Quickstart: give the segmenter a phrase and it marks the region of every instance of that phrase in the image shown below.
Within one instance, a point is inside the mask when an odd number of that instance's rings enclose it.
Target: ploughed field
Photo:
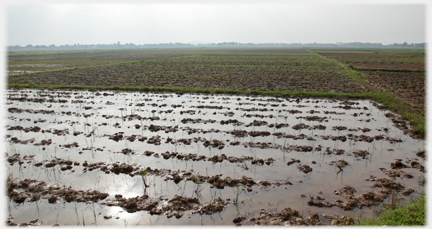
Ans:
[[[416,70],[425,70],[425,53],[424,49],[395,49],[338,49],[314,49],[313,51],[323,56],[337,60],[347,65],[351,65],[357,68],[371,69]]]
[[[272,97],[213,95],[208,94],[130,93],[107,91],[72,91],[64,90],[8,89],[5,94],[7,124],[6,129],[7,185],[9,224],[54,225],[232,225],[236,224],[249,225],[279,224],[284,225],[309,225],[351,223],[360,216],[370,218],[375,208],[407,201],[421,195],[425,178],[425,150],[424,141],[405,135],[403,130],[409,127],[399,116],[383,109],[382,105],[366,100],[352,100],[310,99],[293,97],[279,98]],[[44,77],[52,73],[41,73]]]
[[[333,61],[326,60],[304,49],[179,49],[175,50],[141,50],[138,55],[131,51],[130,55],[139,59],[132,59],[118,51],[111,51],[111,64],[98,64],[104,62],[106,57],[94,54],[93,59],[86,62],[87,55],[80,58],[74,56],[70,53],[63,53],[63,59],[49,56],[45,59],[26,60],[13,56],[8,63],[8,70],[23,71],[39,71],[26,66],[33,63],[46,63],[62,65],[67,65],[64,70],[54,71],[36,72],[32,74],[26,74],[12,75],[8,77],[8,84],[66,85],[157,87],[175,87],[258,90],[275,91],[310,91],[351,93],[364,92],[365,88],[351,81],[346,75],[343,68]],[[75,63],[78,68],[69,68]],[[58,69],[52,66],[53,70]]]

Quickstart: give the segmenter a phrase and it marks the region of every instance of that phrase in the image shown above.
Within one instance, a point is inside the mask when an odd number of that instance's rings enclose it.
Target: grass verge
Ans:
[[[412,129],[416,135],[424,139],[426,130],[425,117],[421,115],[410,112],[410,106],[406,103],[402,101],[398,100],[391,95],[383,92],[378,92],[376,91],[370,94],[370,98],[376,102],[384,105],[384,108],[389,110],[400,115],[410,123]]]
[[[410,225],[425,225],[426,213],[426,198],[424,194],[423,196],[416,200],[411,201],[411,203],[405,206],[401,205],[398,206],[393,209],[391,207],[383,210],[378,217],[372,219],[366,220],[359,220],[356,225],[363,226],[374,226],[385,225],[389,226]]]
[[[348,77],[358,84],[363,85],[367,84],[367,83],[364,79],[369,77],[367,75],[360,73],[353,69],[337,61],[318,54],[312,51],[308,50],[311,54],[315,55],[322,59],[327,61],[328,62],[334,63],[338,65]]]

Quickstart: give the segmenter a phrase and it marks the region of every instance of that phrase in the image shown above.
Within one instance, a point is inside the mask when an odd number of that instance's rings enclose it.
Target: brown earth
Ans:
[[[361,52],[354,51],[350,52],[349,51],[344,53],[338,52],[317,52],[321,55],[330,58],[335,59],[343,63],[348,66],[351,65],[358,68],[378,69],[419,70],[425,70],[426,66],[424,62],[418,62],[418,60],[411,62],[408,61],[413,58],[418,59],[425,58],[425,53],[409,52],[395,52],[392,54],[387,54],[383,52],[369,51]]]
[[[425,116],[425,108],[426,88],[425,84],[426,80],[426,74],[423,72],[384,72],[366,71],[362,71],[362,73],[367,75],[370,77],[365,80],[369,83],[368,86],[373,89],[391,94],[398,99],[403,101],[407,103],[411,106],[409,111],[420,115]]]
[[[425,66],[426,67],[424,63],[410,63],[382,62],[351,62],[349,61],[344,64],[348,65],[351,65],[356,68],[373,69],[393,69],[402,70],[400,69],[407,70],[425,70]]]

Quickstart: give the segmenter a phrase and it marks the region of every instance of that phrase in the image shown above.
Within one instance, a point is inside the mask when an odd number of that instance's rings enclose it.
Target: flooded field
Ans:
[[[38,90],[6,90],[6,132],[8,213],[11,217],[11,223],[26,223],[44,225],[198,225],[329,224],[360,217],[372,218],[375,207],[407,201],[420,195],[424,190],[423,184],[425,177],[424,141],[405,135],[406,124],[396,115],[381,109],[379,104],[363,100],[343,100],[285,98],[197,94],[131,93],[107,91],[90,91]]]

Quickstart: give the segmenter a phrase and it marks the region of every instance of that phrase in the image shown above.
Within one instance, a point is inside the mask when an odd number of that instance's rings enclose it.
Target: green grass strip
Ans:
[[[358,72],[354,69],[351,68],[336,60],[328,58],[312,51],[308,50],[311,54],[315,55],[320,58],[329,62],[337,64],[345,74],[355,82],[360,84],[363,85],[367,84],[367,83],[364,79],[370,77],[366,75]]]
[[[357,222],[357,225],[362,226],[377,226],[381,225],[394,226],[399,226],[403,225],[407,226],[418,225],[425,225],[426,213],[426,198],[424,194],[422,197],[417,200],[413,201],[409,204],[405,206],[400,205],[393,209],[391,208],[386,209],[377,217],[373,219],[367,220],[361,220]]]

